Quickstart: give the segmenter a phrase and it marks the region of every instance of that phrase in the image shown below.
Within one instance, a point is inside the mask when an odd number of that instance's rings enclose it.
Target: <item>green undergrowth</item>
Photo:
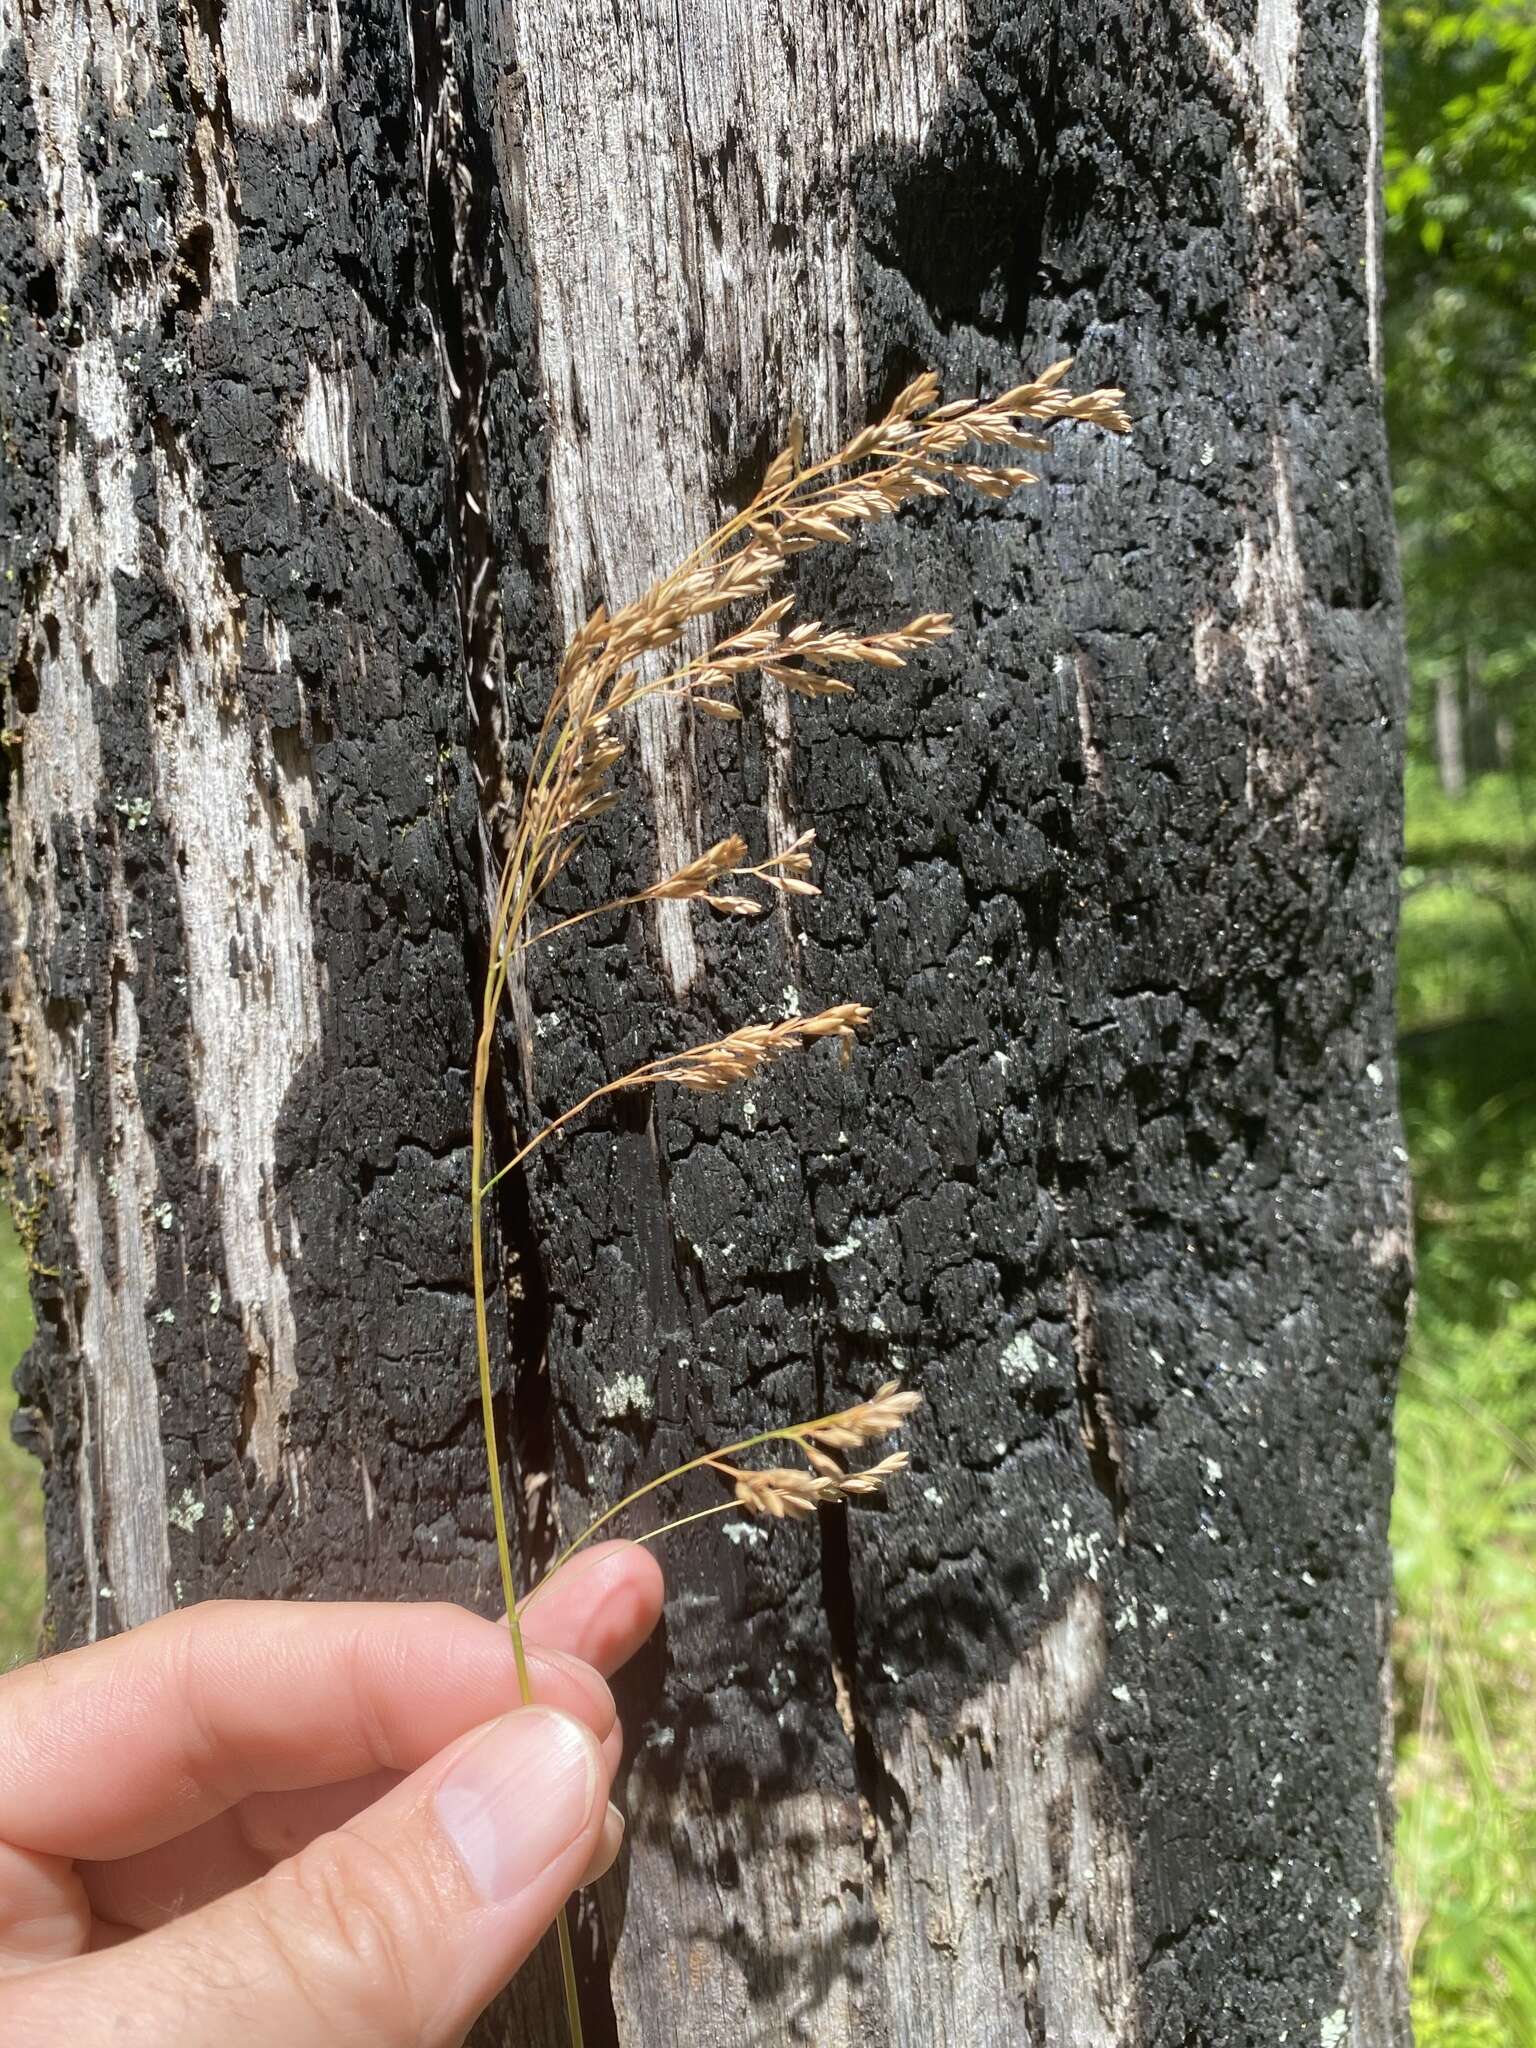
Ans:
[[[1419,2048],[1507,2048],[1536,2041],[1536,1435],[1536,978],[1529,955],[1536,938],[1536,838],[1509,777],[1483,777],[1459,803],[1447,802],[1421,767],[1411,773],[1401,971],[1403,1108],[1415,1182],[1419,1301],[1398,1410],[1398,1480],[1393,1522],[1397,1591],[1398,1870]]]
[[[1444,798],[1427,761],[1414,761],[1408,770],[1408,852],[1403,874],[1404,908],[1400,956],[1401,1026],[1413,1055],[1418,1034],[1464,1025],[1470,1019],[1527,1015],[1536,1000],[1536,793],[1524,796],[1513,776],[1484,775],[1459,802]]]

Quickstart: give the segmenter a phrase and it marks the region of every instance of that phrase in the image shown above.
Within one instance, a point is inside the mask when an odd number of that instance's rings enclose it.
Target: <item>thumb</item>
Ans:
[[[586,1726],[546,1708],[517,1709],[463,1738],[346,1825],[317,1839],[253,1884],[164,1927],[74,1963],[58,1964],[16,1981],[0,2001],[11,2048],[39,2048],[58,2039],[59,2013],[67,2010],[75,2044],[176,2042],[183,2048],[333,2048],[351,2042],[382,2048],[449,2048],[524,1961],[571,1891],[612,1862],[622,1827],[607,1801],[609,1777],[599,1745]]]

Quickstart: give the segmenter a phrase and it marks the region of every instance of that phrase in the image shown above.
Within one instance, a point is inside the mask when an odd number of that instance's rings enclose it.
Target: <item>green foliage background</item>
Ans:
[[[1394,1522],[1398,1591],[1399,1878],[1420,2048],[1509,2048],[1536,2043],[1536,1577],[1536,547],[1536,0],[1501,0],[1460,8],[1387,0],[1384,16],[1387,394],[1414,686],[1400,989],[1403,1105],[1415,1186],[1420,1296],[1399,1411],[1399,1477]],[[33,1652],[41,1600],[40,1507],[36,1468],[0,1431],[0,1669]],[[1441,792],[1434,762],[1434,695],[1449,673],[1466,703],[1474,774],[1458,800]],[[14,1240],[0,1236],[0,1421],[13,1407],[9,1370],[29,1337],[23,1262]]]
[[[1399,1468],[1394,1524],[1398,1603],[1399,1878],[1420,2048],[1509,2048],[1536,2043],[1536,1576],[1536,631],[1536,7],[1526,0],[1457,8],[1388,0],[1384,17],[1387,392],[1413,683],[1400,993],[1403,1106],[1417,1201],[1418,1308],[1398,1414]],[[1459,799],[1441,790],[1434,747],[1436,689],[1451,692],[1463,715],[1469,780]]]

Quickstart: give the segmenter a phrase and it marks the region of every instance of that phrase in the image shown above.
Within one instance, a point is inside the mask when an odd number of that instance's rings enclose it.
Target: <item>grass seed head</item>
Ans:
[[[803,1472],[797,1468],[772,1467],[760,1470],[740,1470],[735,1474],[735,1498],[748,1512],[765,1515],[775,1519],[808,1517],[821,1505],[839,1498],[841,1486],[829,1476]]]
[[[902,1389],[898,1381],[885,1382],[871,1399],[804,1427],[799,1433],[811,1441],[838,1449],[854,1449],[866,1443],[880,1440],[894,1432],[922,1404],[922,1396],[914,1390]]]
[[[839,1484],[839,1492],[846,1497],[868,1496],[882,1491],[886,1479],[906,1469],[909,1463],[908,1454],[903,1450],[886,1455],[873,1466],[844,1475]]]
[[[707,718],[734,723],[742,714],[722,691],[754,667],[798,697],[846,696],[852,687],[837,668],[891,669],[950,630],[950,620],[927,614],[889,633],[864,635],[812,625],[784,631],[793,600],[770,589],[792,559],[812,546],[850,543],[858,527],[882,520],[916,499],[945,497],[956,486],[999,500],[1038,480],[1032,469],[976,461],[976,449],[1039,450],[1044,430],[1072,421],[1123,434],[1129,427],[1121,391],[1110,386],[1074,394],[1063,387],[1071,362],[1065,357],[1034,378],[990,399],[941,400],[937,378],[925,370],[901,391],[881,419],[870,422],[825,460],[807,467],[798,426],[743,512],[725,521],[688,560],[614,613],[598,605],[564,650],[518,835],[542,890],[564,863],[555,857],[560,839],[600,815],[612,799],[607,785],[625,750],[606,723],[649,694],[681,695]],[[646,672],[646,659],[675,643],[693,623],[752,600],[759,608],[749,624],[717,639],[703,655],[663,677]]]
[[[714,882],[739,866],[747,852],[746,841],[740,837],[733,835],[717,842],[705,852],[642,892],[642,900],[687,900],[706,896]]]

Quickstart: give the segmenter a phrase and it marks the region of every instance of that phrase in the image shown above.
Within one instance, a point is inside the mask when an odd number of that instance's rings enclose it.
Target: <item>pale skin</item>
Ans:
[[[0,2038],[11,2048],[175,2043],[177,2048],[451,2048],[531,1952],[569,1893],[605,1872],[619,1851],[623,1824],[608,1799],[623,1740],[606,1678],[643,1643],[661,1613],[662,1577],[648,1550],[614,1542],[593,1546],[551,1579],[523,1623],[535,1705],[521,1708],[508,1630],[450,1605],[217,1602],[179,1612],[110,1640],[43,1660],[0,1679]]]

